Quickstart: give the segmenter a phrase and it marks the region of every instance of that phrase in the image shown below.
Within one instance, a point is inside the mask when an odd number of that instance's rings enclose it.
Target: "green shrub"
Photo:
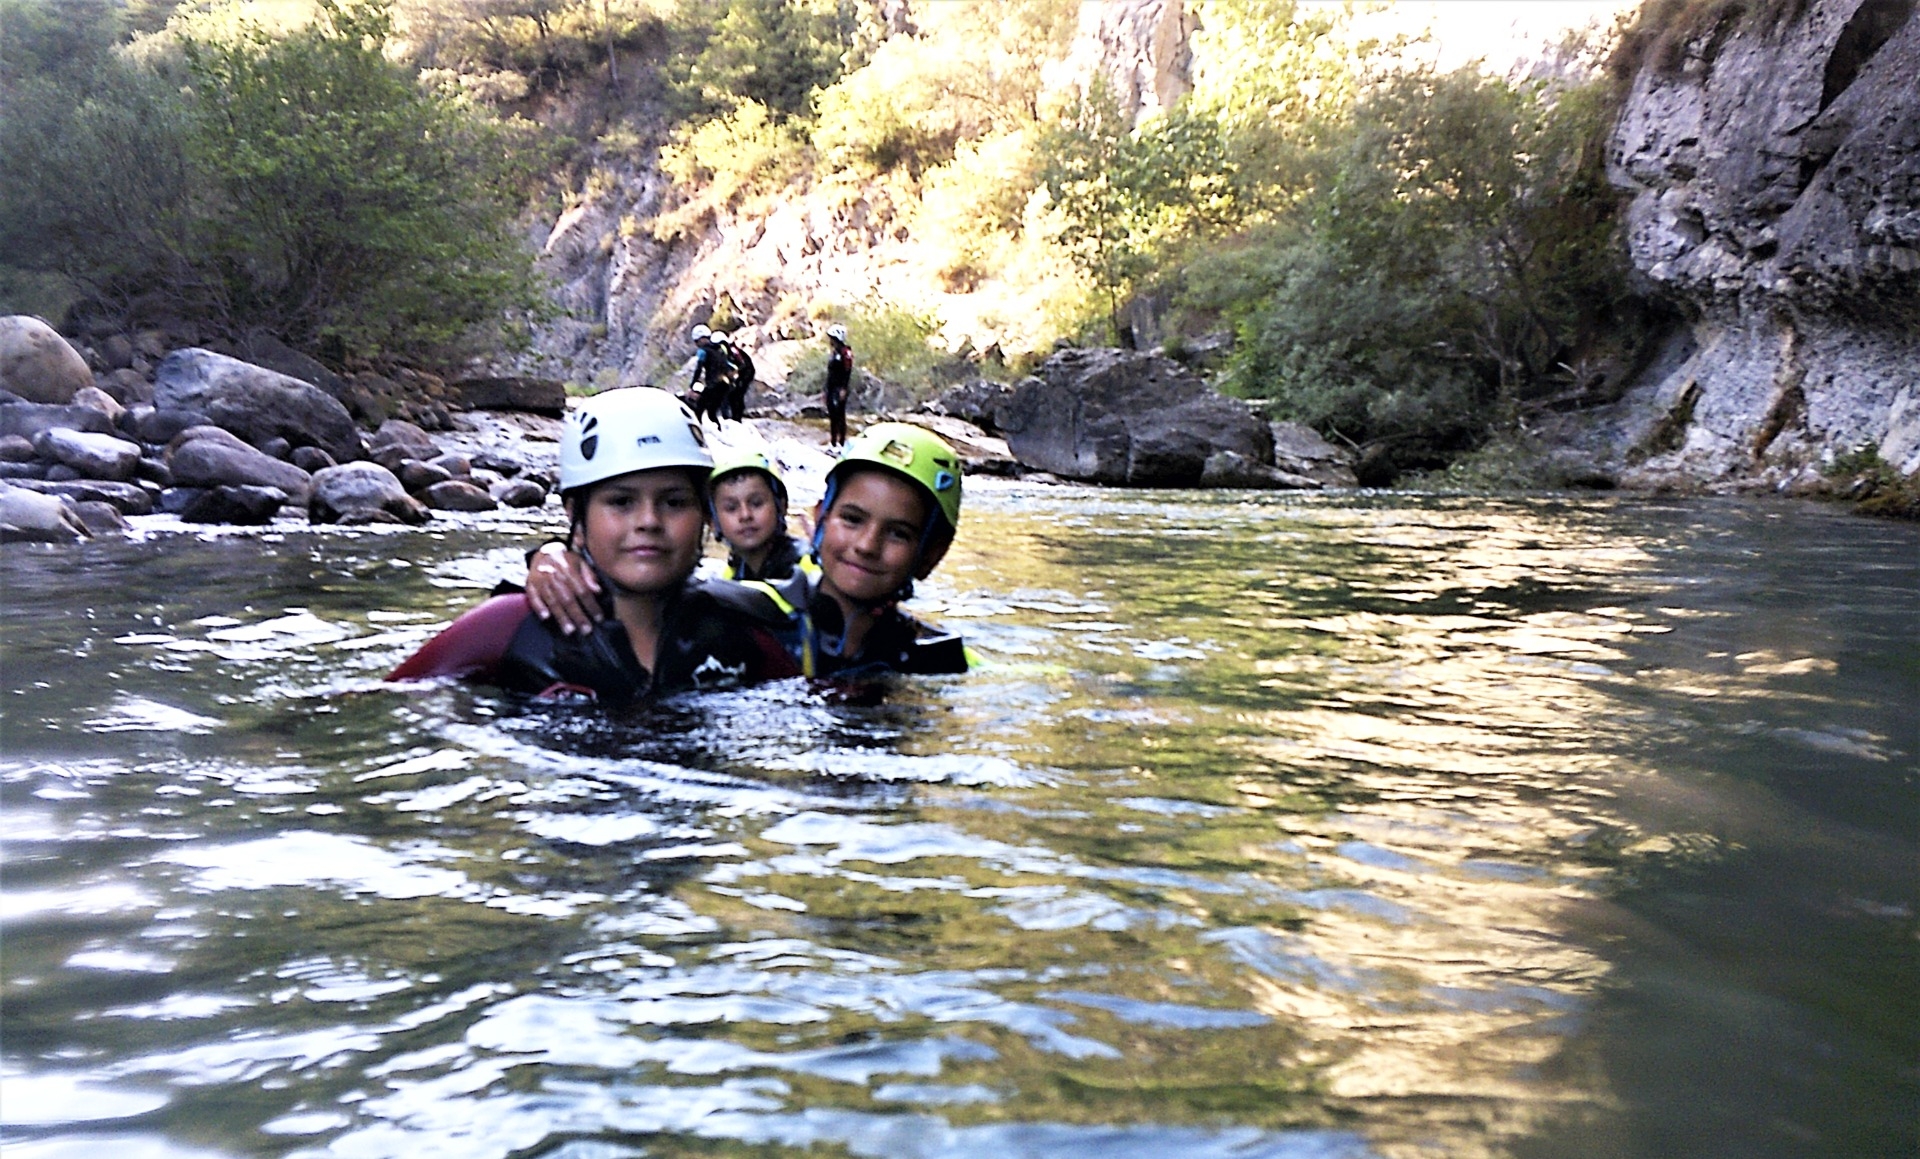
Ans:
[[[426,90],[382,53],[393,32],[388,0],[315,0],[313,23],[279,36],[224,9],[175,18],[164,46],[150,45],[139,61],[124,52],[102,56],[82,79],[38,75],[8,84],[8,116],[0,121],[0,236],[16,263],[30,270],[60,272],[110,309],[144,301],[143,309],[194,319],[231,334],[262,327],[299,346],[345,354],[429,354],[533,301],[532,256],[511,227],[534,153],[512,131],[442,92]]]
[[[1553,92],[1464,71],[1441,75],[1417,68],[1378,77],[1347,117],[1318,131],[1307,192],[1270,224],[1248,232],[1230,252],[1186,268],[1187,307],[1227,317],[1240,339],[1225,382],[1239,393],[1272,399],[1278,414],[1383,449],[1398,467],[1435,466],[1512,421],[1521,400],[1562,386],[1566,365],[1611,324],[1614,310],[1626,302],[1625,261],[1613,229],[1618,197],[1606,184],[1601,163],[1613,92],[1602,83]]]

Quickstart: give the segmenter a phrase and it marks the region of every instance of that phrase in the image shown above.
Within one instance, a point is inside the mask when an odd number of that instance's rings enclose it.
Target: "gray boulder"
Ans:
[[[187,430],[212,426],[210,417],[202,412],[175,410],[158,410],[150,406],[137,406],[129,410],[127,418],[127,430],[143,443],[151,445],[167,445]]]
[[[920,407],[925,413],[956,418],[990,433],[1000,431],[1000,415],[1011,399],[1013,391],[1007,384],[981,379],[957,384]]]
[[[188,487],[257,486],[277,487],[288,495],[290,502],[306,503],[311,484],[308,474],[292,464],[275,459],[218,428],[198,427],[181,433],[169,449],[166,461],[175,484]]]
[[[0,462],[23,463],[33,461],[37,454],[30,439],[14,434],[0,435]]]
[[[141,457],[140,444],[108,435],[55,428],[44,432],[35,440],[34,448],[42,458],[68,466],[87,478],[126,482],[134,477]]]
[[[102,412],[117,428],[126,412],[126,408],[108,392],[95,385],[89,385],[76,392],[72,400],[73,405],[83,406]]]
[[[489,489],[489,493],[499,504],[511,508],[527,508],[538,507],[546,501],[547,491],[538,484],[526,479],[509,479],[495,483]]]
[[[60,497],[0,483],[0,542],[71,542],[90,537],[91,533],[72,504]]]
[[[557,380],[527,377],[509,376],[469,378],[449,385],[455,404],[469,410],[498,410],[531,412],[557,418],[562,415],[566,402],[565,385]]]
[[[1354,455],[1328,442],[1310,427],[1294,422],[1275,422],[1270,427],[1274,448],[1274,465],[1282,471],[1309,478],[1326,487],[1351,488],[1358,486],[1353,467]]]
[[[408,494],[391,471],[373,462],[354,462],[317,472],[312,478],[311,496],[308,502],[309,520],[315,523],[395,523],[420,524],[432,518],[427,508]]]
[[[1272,464],[1272,437],[1267,425],[1242,402],[1219,395],[1183,366],[1161,355],[1109,349],[1066,349],[1045,360],[1034,375],[1017,385],[999,417],[1010,451],[1023,465],[1066,478],[1112,485],[1149,486],[1202,486],[1207,460],[1218,451],[1230,451],[1256,465]]]
[[[179,512],[180,519],[190,522],[253,525],[269,523],[290,497],[277,487],[243,485],[214,487],[199,491]]]
[[[404,462],[430,460],[440,455],[440,449],[427,432],[416,424],[404,420],[390,419],[383,423],[367,443],[367,457],[392,471],[397,471]]]
[[[132,528],[126,518],[117,507],[110,503],[96,500],[82,500],[73,503],[74,511],[94,537],[110,534],[127,532]]]
[[[78,390],[93,385],[93,375],[84,357],[42,319],[28,315],[0,316],[0,387],[30,402],[58,405],[69,403]]]
[[[171,352],[155,370],[155,406],[161,410],[198,410],[208,415],[213,422],[257,446],[277,436],[294,445],[318,446],[338,461],[356,459],[362,451],[358,428],[344,405],[310,383],[204,349],[188,348]]]
[[[471,483],[455,479],[451,479],[429,486],[419,493],[419,498],[429,506],[436,509],[453,511],[474,512],[495,510],[499,505],[489,493]]]
[[[859,370],[850,386],[848,400],[848,410],[852,413],[886,413],[906,410],[914,406],[914,397],[905,387],[880,378],[864,370]]]
[[[443,468],[434,464],[410,459],[400,463],[395,471],[403,486],[411,493],[416,493],[438,484],[452,480],[454,476]]]
[[[37,480],[13,480],[13,485],[47,495],[64,498],[74,502],[103,502],[111,505],[124,515],[146,515],[154,509],[155,493],[133,483],[96,480],[41,481]]]
[[[1288,472],[1274,466],[1255,463],[1237,452],[1222,450],[1208,457],[1203,466],[1200,484],[1207,487],[1256,489],[1317,489],[1322,485],[1312,478]]]
[[[98,410],[86,406],[39,404],[28,402],[0,402],[0,435],[18,435],[31,441],[48,429],[61,428],[105,434],[114,434],[114,423]]]

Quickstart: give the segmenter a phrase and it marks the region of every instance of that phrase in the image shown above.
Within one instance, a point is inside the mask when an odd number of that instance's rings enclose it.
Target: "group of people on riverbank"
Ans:
[[[728,336],[702,324],[694,327],[690,336],[695,346],[692,375],[682,396],[698,419],[743,421],[747,395],[757,373],[751,355]],[[829,419],[829,446],[838,450],[847,441],[846,410],[850,394],[854,360],[846,326],[836,323],[826,330],[830,348],[822,396]]]
[[[789,532],[786,487],[774,463],[762,453],[727,451],[716,461],[696,410],[663,390],[638,386],[595,395],[569,411],[561,443],[560,492],[569,522],[567,537],[532,554],[525,589],[499,594],[462,616],[389,675],[394,680],[457,676],[543,697],[575,697],[617,707],[676,691],[733,686],[786,677],[858,677],[877,672],[942,673],[967,670],[964,644],[900,611],[899,605],[945,556],[959,525],[962,465],[953,449],[931,432],[908,423],[883,422],[845,439],[842,395],[839,452],[805,542]],[[710,523],[730,551],[725,578],[695,578]]]

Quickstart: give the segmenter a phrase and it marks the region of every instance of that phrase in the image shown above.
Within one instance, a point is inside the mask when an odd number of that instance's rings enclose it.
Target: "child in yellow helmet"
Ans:
[[[784,482],[771,458],[761,450],[724,451],[716,457],[709,484],[715,532],[729,549],[726,578],[737,580],[783,580],[806,561],[806,544],[787,532],[788,496]]]

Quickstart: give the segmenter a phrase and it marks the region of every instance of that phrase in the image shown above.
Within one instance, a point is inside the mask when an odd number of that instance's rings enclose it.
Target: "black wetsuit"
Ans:
[[[782,535],[774,542],[763,566],[757,571],[751,571],[738,553],[730,553],[727,563],[727,578],[733,580],[785,580],[793,574],[806,554],[806,547],[799,539],[790,535]]]
[[[732,368],[732,381],[724,403],[724,417],[736,421],[744,421],[746,416],[746,399],[757,371],[750,356],[743,350],[728,342],[725,349]]]
[[[788,579],[775,582],[732,584],[722,598],[741,601],[742,610],[759,623],[773,623],[775,610],[785,618],[773,632],[804,675],[819,677],[861,676],[887,671],[915,674],[965,673],[970,665],[962,638],[924,623],[892,607],[884,608],[868,631],[857,654],[841,655],[838,647],[845,625],[838,601],[820,591],[818,571],[798,570]]]
[[[846,416],[854,359],[850,346],[834,341],[827,365],[824,398],[830,425],[830,446],[837,447],[845,443],[847,437]]]
[[[461,617],[388,676],[392,681],[454,675],[545,698],[579,697],[615,707],[679,691],[735,686],[801,674],[779,633],[782,618],[742,600],[721,595],[730,582],[687,582],[665,606],[654,671],[650,672],[638,662],[607,594],[601,597],[606,618],[584,635],[568,636],[533,614],[522,593],[499,594]]]
[[[732,384],[733,370],[731,361],[719,343],[709,341],[700,344],[697,359],[689,389],[697,391],[692,407],[697,418],[712,417],[717,424],[723,417],[723,410]],[[699,386],[704,378],[705,387]]]

